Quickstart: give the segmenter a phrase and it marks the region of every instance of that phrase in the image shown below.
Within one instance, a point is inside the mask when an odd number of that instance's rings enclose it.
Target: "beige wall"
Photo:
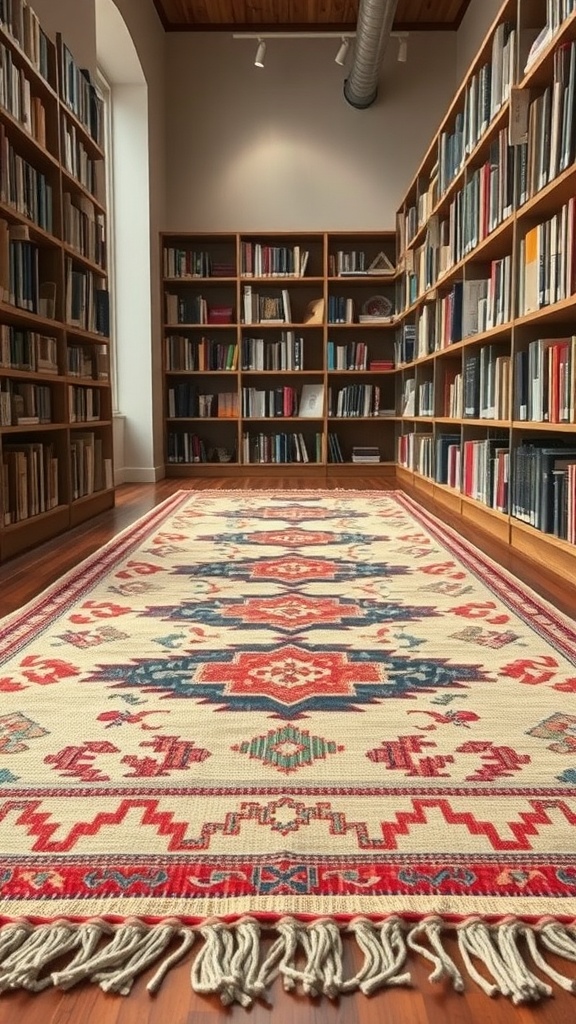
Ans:
[[[355,110],[343,99],[344,70],[334,63],[338,40],[269,40],[265,69],[254,68],[255,40],[234,40],[228,33],[193,34],[168,34],[166,95],[167,185],[166,226],[168,230],[330,230],[392,228],[402,195],[453,94],[455,82],[456,39],[453,32],[430,35],[414,34],[410,37],[406,64],[397,63],[395,41],[388,47],[378,100],[368,110]]]
[[[95,4],[94,0],[31,0],[31,5],[40,19],[43,29],[53,40],[57,32],[62,33],[63,38],[79,65],[94,70],[96,65],[96,41]]]

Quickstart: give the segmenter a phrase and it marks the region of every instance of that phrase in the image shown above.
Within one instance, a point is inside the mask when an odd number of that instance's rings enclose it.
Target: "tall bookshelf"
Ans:
[[[0,458],[1,469],[0,560],[4,560],[78,524],[114,504],[112,465],[112,417],[110,375],[102,107],[99,95],[87,72],[80,71],[63,39],[49,40],[32,8],[22,3],[4,6],[5,21],[0,22],[0,50],[3,68],[0,85]]]
[[[283,474],[309,474],[315,481],[331,474],[372,472],[393,475],[395,452],[394,330],[396,297],[395,232],[323,233],[319,232],[202,234],[164,233],[161,238],[166,475],[233,475],[279,471]]]
[[[543,0],[507,0],[502,6],[407,191],[397,217],[400,307],[397,343],[398,481],[406,488],[429,499],[558,572],[576,572],[576,248],[576,2],[569,0],[551,4]]]

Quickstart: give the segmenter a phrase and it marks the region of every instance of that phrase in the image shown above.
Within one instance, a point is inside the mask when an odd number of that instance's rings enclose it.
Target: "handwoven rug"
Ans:
[[[0,989],[23,987],[33,991],[89,980],[126,995],[135,977],[153,964],[152,992],[176,960],[189,955],[193,988],[249,1005],[280,974],[285,987],[330,995],[410,982],[410,959],[416,954],[431,961],[431,979],[449,978],[457,990],[470,983],[520,1002],[552,993],[550,982],[572,990],[576,956],[576,625],[400,492],[311,491],[178,492],[0,626]],[[343,934],[352,933],[364,956],[354,977],[343,976]],[[460,963],[450,958],[443,936],[457,931]],[[565,974],[550,967],[550,951],[565,957]]]

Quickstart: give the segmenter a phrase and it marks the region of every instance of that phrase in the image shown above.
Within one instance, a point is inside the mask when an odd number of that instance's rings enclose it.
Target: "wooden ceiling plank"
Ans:
[[[353,31],[357,23],[358,0],[153,0],[163,25],[167,31],[237,29],[242,27],[266,30],[306,31],[314,29],[336,31]],[[395,31],[428,31],[436,29],[457,29],[472,0],[444,0],[440,3],[435,0],[399,0],[394,25]]]

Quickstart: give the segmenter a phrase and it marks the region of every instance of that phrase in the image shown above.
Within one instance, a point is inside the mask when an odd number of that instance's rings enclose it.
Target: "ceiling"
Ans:
[[[153,0],[166,31],[233,31],[237,32],[316,31],[352,32],[356,27],[359,0]],[[392,30],[402,31],[456,30],[471,0],[399,0]]]

